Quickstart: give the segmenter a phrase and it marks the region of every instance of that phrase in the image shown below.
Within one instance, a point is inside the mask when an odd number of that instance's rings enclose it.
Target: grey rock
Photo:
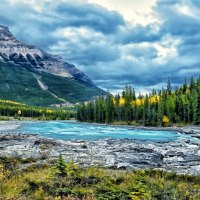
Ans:
[[[165,155],[171,157],[177,156],[182,157],[184,155],[183,152],[171,151],[172,150],[168,151]]]
[[[115,169],[123,169],[130,170],[152,168],[157,169],[161,169],[169,171],[175,171],[178,173],[190,174],[195,175],[200,175],[200,152],[199,143],[188,142],[186,145],[182,145],[182,141],[171,142],[162,144],[154,142],[142,143],[142,141],[122,139],[105,139],[93,141],[79,141],[75,140],[71,141],[65,141],[49,139],[42,138],[36,135],[16,134],[0,134],[0,156],[31,158],[35,158],[45,160],[49,160],[56,159],[61,153],[66,161],[74,160],[78,164],[84,166],[100,166]]]

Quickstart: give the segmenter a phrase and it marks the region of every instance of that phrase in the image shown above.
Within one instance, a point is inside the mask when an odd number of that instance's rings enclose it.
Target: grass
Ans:
[[[200,177],[196,177],[185,175],[178,175],[172,172],[168,173],[163,171],[153,170],[140,170],[131,172],[120,170],[115,170],[92,167],[82,168],[74,164],[73,162],[69,163],[63,163],[58,160],[52,166],[48,165],[38,166],[40,165],[31,164],[27,169],[19,170],[22,161],[15,161],[15,165],[12,164],[14,160],[8,159],[6,163],[7,168],[3,170],[0,170],[0,195],[4,200],[13,199],[24,199],[49,200],[53,199],[86,200],[86,199],[90,200],[94,199],[101,200],[146,200],[159,200],[164,199],[175,200],[187,200],[185,199],[195,200],[200,199]],[[5,158],[4,161],[0,160],[1,166],[5,166]]]

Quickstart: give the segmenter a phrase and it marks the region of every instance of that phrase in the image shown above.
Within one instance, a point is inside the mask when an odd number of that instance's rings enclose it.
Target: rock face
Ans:
[[[58,56],[52,55],[32,45],[28,45],[24,43],[17,40],[12,34],[7,27],[0,25],[0,60],[1,62],[12,63],[22,66],[26,68],[38,70],[38,71],[52,74],[64,77],[71,78],[82,81],[90,85],[94,85],[92,81],[89,77],[79,70],[73,65],[66,62],[60,57]]]
[[[190,174],[195,175],[200,175],[200,143],[196,142],[191,142],[187,140],[182,140],[174,142],[164,143],[158,143],[150,142],[147,143],[139,141],[127,139],[107,139],[92,141],[57,141],[50,139],[41,138],[35,135],[11,134],[0,134],[0,156],[18,157],[27,158],[36,158],[46,160],[57,158],[61,153],[66,161],[74,160],[77,163],[83,166],[93,165],[117,169],[125,169],[129,170],[149,168],[163,169],[169,171],[175,171],[178,173]]]

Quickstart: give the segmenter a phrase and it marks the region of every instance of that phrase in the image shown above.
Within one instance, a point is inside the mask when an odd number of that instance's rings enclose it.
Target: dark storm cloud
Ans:
[[[65,27],[86,27],[105,33],[112,33],[118,30],[118,26],[125,24],[122,16],[115,12],[110,12],[104,8],[99,6],[90,4],[66,3],[59,2],[61,3],[44,4],[45,9],[40,12],[36,10],[29,4],[22,3],[14,4],[10,3],[6,0],[2,0],[0,6],[0,12],[2,17],[0,19],[0,23],[8,26],[14,31],[18,38],[26,41],[35,43],[40,46],[44,48],[48,48],[48,46],[54,42],[54,38],[51,37],[51,34],[54,30]]]
[[[162,1],[159,1],[156,8],[158,12],[159,17],[163,19],[164,21],[163,26],[162,24],[161,30],[162,32],[171,34],[178,37],[191,36],[198,34],[199,34],[200,28],[200,18],[197,16],[195,16],[194,9],[196,9],[200,12],[200,7],[195,7],[193,3],[194,1],[187,1],[191,3],[188,3],[188,4],[183,1],[171,1],[173,2],[167,4]],[[181,12],[181,8],[183,8],[192,10],[191,11],[191,13],[185,14]]]
[[[155,30],[155,25],[151,24],[146,26],[138,25],[125,27],[120,31],[117,39],[122,43],[126,44],[131,43],[151,42],[155,42],[160,40],[161,36],[161,34],[160,32]]]
[[[59,38],[59,42],[56,44],[50,47],[50,51],[54,53],[55,54],[60,54],[64,57],[66,57],[68,61],[74,62],[79,65],[85,65],[89,69],[90,65],[91,66],[95,69],[94,67],[97,62],[108,62],[116,60],[120,55],[120,51],[118,47],[107,40],[106,37],[101,34],[96,34],[95,36],[95,32],[90,30],[80,29],[84,31],[84,33],[82,37],[79,36],[80,32],[79,29],[69,28],[66,30],[61,30],[61,32],[63,32],[68,31],[66,32],[73,35],[71,37],[65,36],[67,37],[60,38],[60,33],[56,34]],[[70,38],[73,37],[73,40]],[[69,49],[70,46],[70,51]]]
[[[118,13],[113,11],[109,11],[102,7],[96,5],[86,4],[79,4],[73,3],[75,4],[63,4],[65,5],[60,4],[57,6],[55,11],[61,16],[65,17],[63,22],[65,25],[78,27],[87,26],[85,27],[90,27],[96,30],[96,31],[100,31],[104,33],[111,33],[116,32],[119,25],[124,25],[124,20],[122,16]]]
[[[53,1],[42,4],[42,9],[38,9],[32,4],[26,3],[30,1],[23,1],[16,3],[6,0],[2,0],[0,6],[0,24],[9,26],[11,30],[17,38],[28,43],[34,44],[52,53],[63,56],[66,60],[73,63],[91,77],[97,85],[110,90],[119,90],[126,84],[133,84],[137,89],[146,90],[150,90],[153,88],[160,88],[166,85],[168,75],[173,83],[177,85],[183,82],[185,77],[200,75],[200,59],[199,55],[200,47],[200,2],[195,0],[158,0],[154,8],[154,14],[158,17],[158,22],[146,25],[136,24],[132,24],[124,20],[120,14],[97,5],[87,3],[86,1]],[[35,0],[35,4],[37,7],[37,1]]]

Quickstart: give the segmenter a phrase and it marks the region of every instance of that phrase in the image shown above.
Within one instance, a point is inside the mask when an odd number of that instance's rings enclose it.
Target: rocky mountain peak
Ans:
[[[13,42],[17,42],[16,38],[13,36],[8,27],[0,25],[0,43],[5,42],[12,41]]]
[[[9,31],[9,28],[5,26],[1,25],[0,26],[0,32],[5,32]]]
[[[52,74],[64,77],[75,79],[86,83],[90,85],[94,85],[91,79],[73,65],[63,60],[61,57],[50,54],[44,51],[43,50],[32,45],[26,44],[16,39],[10,31],[8,27],[1,25],[0,26],[0,61],[3,62],[10,62],[14,64],[19,65],[26,68],[37,70],[41,72],[49,73]]]

